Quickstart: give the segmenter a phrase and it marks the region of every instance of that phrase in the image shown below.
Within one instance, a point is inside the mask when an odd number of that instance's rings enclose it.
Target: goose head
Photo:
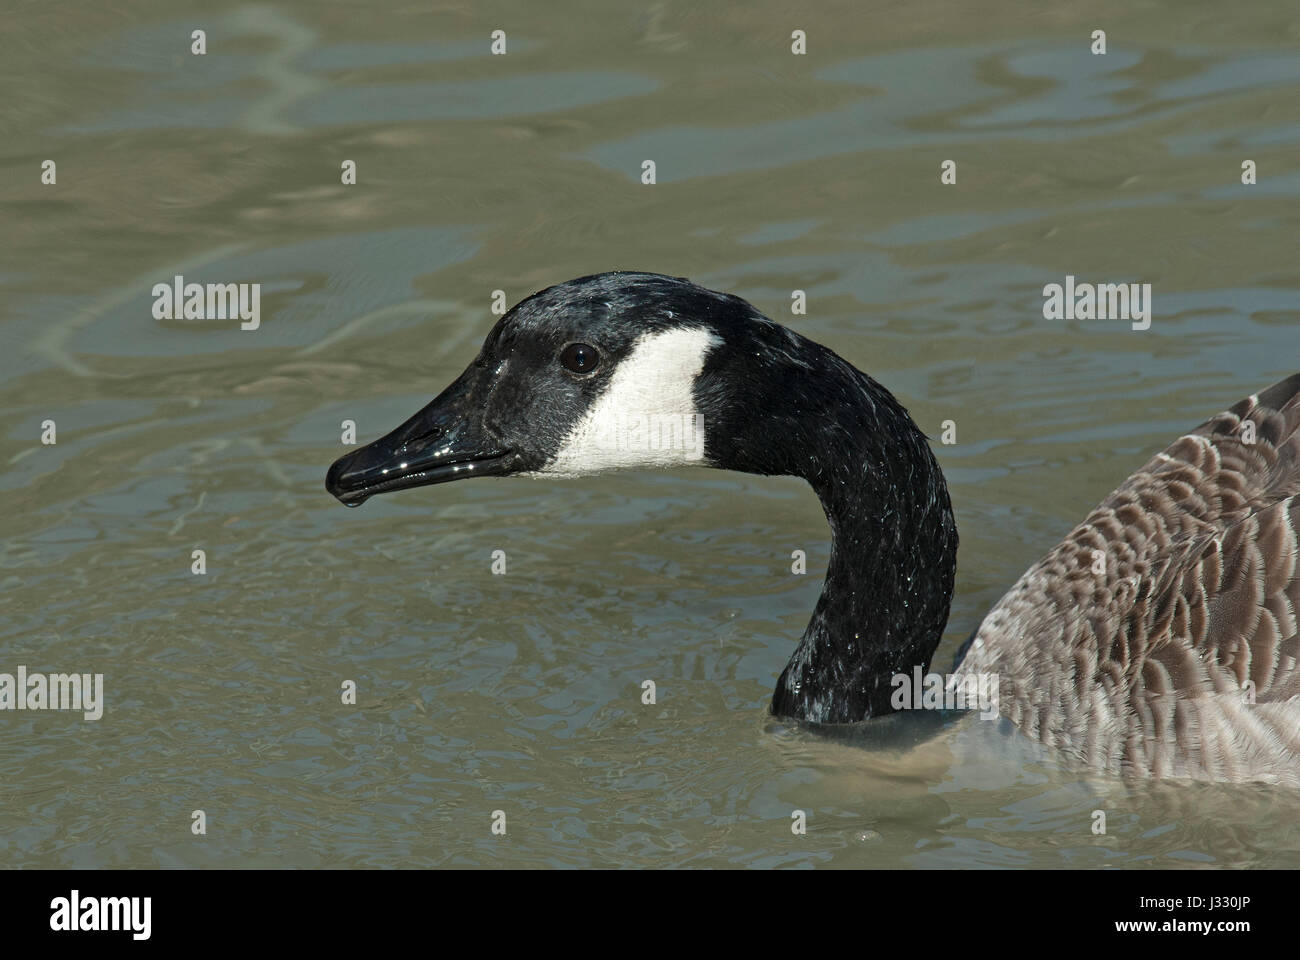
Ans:
[[[780,389],[800,347],[812,346],[736,297],[717,293],[682,279],[643,273],[608,273],[553,286],[524,300],[497,322],[471,365],[437,398],[388,435],[339,459],[328,472],[327,488],[344,503],[355,507],[378,493],[480,476],[582,476],[612,471],[697,464],[775,474],[780,461],[791,461],[789,447],[762,436],[766,424],[755,414],[755,404],[772,407],[770,391]]]
[[[826,583],[809,628],[782,676],[772,703],[775,713],[816,722],[852,722],[889,710],[890,676],[928,664],[948,616],[957,539],[945,484],[923,435],[889,392],[828,349],[768,319],[744,300],[681,279],[647,273],[615,272],[581,278],[548,288],[519,303],[496,323],[471,365],[433,401],[392,432],[334,462],[327,475],[326,489],[350,507],[380,493],[482,476],[574,477],[611,471],[693,465],[807,479],[821,499],[831,526],[832,550]]]

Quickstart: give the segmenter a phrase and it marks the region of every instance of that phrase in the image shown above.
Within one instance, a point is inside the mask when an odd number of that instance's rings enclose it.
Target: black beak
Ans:
[[[432,402],[389,434],[338,459],[328,470],[325,488],[347,506],[358,506],[374,494],[480,476],[498,476],[510,472],[515,457],[487,434],[482,425],[481,406],[476,402],[472,367]]]

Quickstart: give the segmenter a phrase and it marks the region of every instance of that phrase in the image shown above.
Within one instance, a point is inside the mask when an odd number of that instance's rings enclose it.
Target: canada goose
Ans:
[[[771,703],[774,714],[817,724],[845,724],[892,712],[893,678],[928,668],[949,616],[958,539],[945,481],[922,432],[888,390],[829,350],[766,318],[744,300],[666,275],[618,271],[577,279],[541,291],[518,304],[492,328],[476,360],[435,400],[390,434],[337,460],[327,473],[327,490],[351,507],[378,493],[477,476],[576,476],[616,469],[697,465],[807,479],[821,500],[833,536],[828,571],[810,624],[779,680]],[[1010,590],[985,617],[963,650],[962,671],[998,677],[997,709],[1024,732],[1098,773],[1300,784],[1300,639],[1297,635],[1300,474],[1300,378],[1299,374],[1239,403],[1178,440],[1130,477]],[[690,443],[690,433],[703,422],[703,447]]]

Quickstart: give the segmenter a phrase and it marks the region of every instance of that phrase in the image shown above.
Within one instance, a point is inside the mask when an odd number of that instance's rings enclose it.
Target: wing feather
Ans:
[[[1259,780],[1300,784],[1300,373],[1234,405],[1173,442],[1125,481],[996,604],[978,629],[961,669],[998,674],[1001,711],[1029,735],[1092,767],[1127,776],[1174,776],[1218,780]]]

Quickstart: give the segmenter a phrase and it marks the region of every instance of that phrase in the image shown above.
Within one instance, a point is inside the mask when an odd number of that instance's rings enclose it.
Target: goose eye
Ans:
[[[568,371],[579,374],[586,374],[595,370],[599,363],[600,357],[596,349],[588,344],[580,343],[571,343],[564,348],[560,355],[560,362]]]

